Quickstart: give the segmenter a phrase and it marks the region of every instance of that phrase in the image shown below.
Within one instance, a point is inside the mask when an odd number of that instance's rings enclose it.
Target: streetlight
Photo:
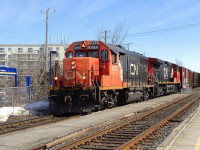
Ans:
[[[52,54],[57,54],[59,52],[55,51],[50,51],[50,87],[52,87]]]

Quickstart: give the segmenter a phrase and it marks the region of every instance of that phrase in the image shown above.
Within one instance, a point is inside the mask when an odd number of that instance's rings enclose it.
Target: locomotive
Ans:
[[[54,74],[53,86],[50,90],[49,101],[49,105],[54,113],[85,113],[104,108],[111,108],[117,105],[123,105],[137,101],[143,101],[149,98],[177,92],[182,88],[188,86],[196,86],[200,85],[200,75],[185,68],[172,63],[155,58],[150,58],[133,51],[127,51],[123,46],[104,43],[101,41],[77,41],[79,42],[74,42],[66,49],[65,56],[63,60],[63,72],[62,76],[55,76]]]

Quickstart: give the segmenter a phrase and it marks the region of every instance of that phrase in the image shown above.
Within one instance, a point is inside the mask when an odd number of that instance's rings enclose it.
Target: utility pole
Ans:
[[[49,13],[55,13],[55,9],[53,12],[50,12],[49,8],[48,8],[45,13],[46,15],[46,32],[45,45],[45,70],[48,71],[48,25]]]
[[[45,45],[46,43],[45,48],[45,70],[48,71],[48,21],[49,7],[46,11],[46,38],[45,38],[46,40]]]
[[[104,40],[106,44],[107,42],[107,33],[111,31],[105,30],[104,33]]]
[[[125,43],[120,45],[124,45],[127,46],[127,50],[129,51],[129,47],[132,43],[133,45],[132,41],[131,43]]]

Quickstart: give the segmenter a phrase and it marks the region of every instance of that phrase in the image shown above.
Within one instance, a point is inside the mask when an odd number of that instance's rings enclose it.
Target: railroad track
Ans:
[[[140,116],[134,117],[132,118],[114,125],[111,127],[106,127],[91,134],[71,142],[67,141],[63,139],[59,141],[48,143],[36,148],[39,149],[49,149],[53,148],[62,150],[77,149],[91,149],[89,150],[96,149],[105,149],[109,150],[116,149],[121,149],[125,150],[130,149],[156,149],[156,146],[163,141],[166,136],[171,132],[174,127],[178,125],[181,120],[188,114],[188,110],[192,111],[199,103],[199,94],[193,94],[181,99],[175,101],[169,102],[149,111],[145,112]]]
[[[5,134],[7,133],[25,129],[34,127],[56,122],[61,121],[72,118],[77,117],[77,116],[60,117],[55,117],[52,115],[48,115],[50,116],[43,116],[41,117],[37,116],[29,118],[24,119],[19,121],[18,119],[18,121],[14,121],[6,123],[1,123],[0,126],[0,134]]]

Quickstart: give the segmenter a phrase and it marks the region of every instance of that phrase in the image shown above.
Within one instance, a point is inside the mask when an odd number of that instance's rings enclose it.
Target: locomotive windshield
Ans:
[[[98,58],[98,51],[93,51],[85,52],[79,51],[81,52],[76,52],[75,57],[89,57]]]
[[[88,52],[88,57],[91,57],[98,58],[98,52],[96,51],[90,51],[92,52]]]
[[[80,51],[75,53],[75,57],[89,57],[98,58],[98,51],[92,51],[86,52]],[[72,58],[73,56],[73,52],[67,52],[66,54],[66,58]]]
[[[66,58],[67,57],[68,58],[72,58],[73,57],[73,53],[71,52],[67,52]]]
[[[76,57],[86,57],[86,52],[76,52],[75,58]]]

